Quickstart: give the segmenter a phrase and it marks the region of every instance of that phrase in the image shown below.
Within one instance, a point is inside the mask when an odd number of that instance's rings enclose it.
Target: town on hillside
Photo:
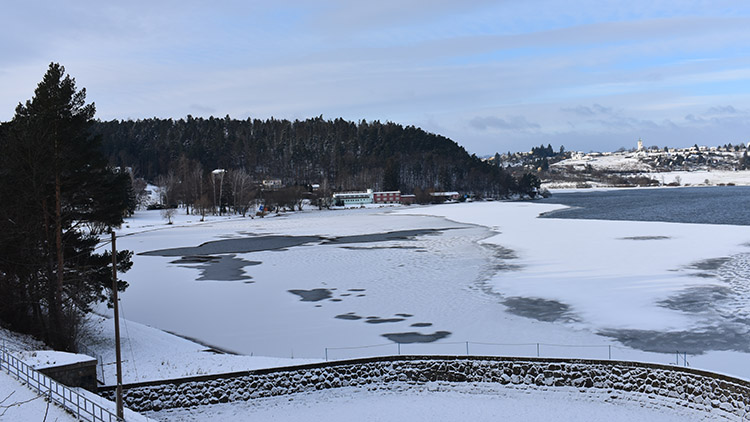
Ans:
[[[695,145],[685,148],[676,148],[652,146],[647,148],[640,138],[632,149],[621,148],[613,152],[594,152],[566,151],[563,146],[558,150],[554,150],[551,145],[532,148],[530,152],[522,152],[499,154],[487,158],[486,161],[509,170],[518,172],[524,169],[533,172],[541,179],[544,186],[560,186],[584,188],[594,186],[640,186],[681,185],[679,177],[670,181],[665,178],[665,174],[677,172],[693,173],[718,172],[737,172],[750,169],[750,159],[748,155],[750,143],[728,144],[712,147]]]

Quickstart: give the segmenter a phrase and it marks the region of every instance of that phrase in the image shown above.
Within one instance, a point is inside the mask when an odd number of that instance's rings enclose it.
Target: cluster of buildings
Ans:
[[[349,192],[333,193],[333,199],[334,205],[341,205],[345,206],[371,204],[410,204],[415,202],[415,195],[411,195],[403,194],[399,191],[394,191],[374,192],[371,188],[363,192]]]
[[[334,193],[332,197],[334,205],[345,206],[356,206],[368,204],[412,204],[416,202],[416,196],[412,194],[403,194],[399,191],[391,191],[375,192],[371,189],[360,192],[348,192]],[[436,201],[440,202],[447,201],[455,201],[460,199],[460,194],[457,192],[431,192],[429,195]]]

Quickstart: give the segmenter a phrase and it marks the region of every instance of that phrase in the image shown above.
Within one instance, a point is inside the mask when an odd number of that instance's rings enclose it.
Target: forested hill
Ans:
[[[326,190],[349,190],[371,188],[384,190],[399,189],[406,192],[422,189],[469,191],[496,196],[515,191],[515,180],[499,168],[485,163],[450,139],[410,126],[404,127],[400,124],[361,121],[356,123],[341,119],[325,120],[321,117],[301,121],[216,118],[195,118],[188,116],[186,120],[156,119],[98,122],[92,129],[102,136],[104,151],[113,165],[134,167],[137,175],[153,181],[158,176],[176,170],[180,158],[198,161],[207,172],[214,168],[243,169],[257,179],[278,178],[288,185],[320,184]]]

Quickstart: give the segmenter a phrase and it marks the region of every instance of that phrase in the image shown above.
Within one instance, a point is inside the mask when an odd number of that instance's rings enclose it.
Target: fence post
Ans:
[[[325,361],[328,361],[328,348],[325,348]]]
[[[608,359],[610,360],[612,359],[611,350],[611,345],[608,345]]]
[[[402,354],[401,353],[401,344],[399,343],[397,343],[398,349],[398,355]]]
[[[469,354],[469,343],[470,342],[466,341],[466,353],[468,357]]]
[[[537,353],[537,357],[540,357],[540,344],[538,343],[536,343]]]

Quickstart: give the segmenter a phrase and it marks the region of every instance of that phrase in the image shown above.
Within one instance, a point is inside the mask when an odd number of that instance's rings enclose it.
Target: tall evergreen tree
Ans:
[[[129,174],[110,170],[100,150],[100,139],[90,134],[96,107],[85,102],[86,90],[76,90],[75,80],[66,74],[63,66],[52,62],[43,79],[38,85],[31,100],[17,106],[13,120],[4,126],[0,147],[3,152],[0,164],[0,217],[0,267],[0,317],[18,329],[40,335],[52,347],[63,350],[74,350],[81,316],[88,311],[94,302],[106,300],[106,290],[111,284],[111,255],[94,253],[101,234],[122,223],[124,214],[134,206]],[[118,252],[119,269],[124,272],[131,267],[129,251]],[[118,287],[123,290],[127,284],[123,282]]]

